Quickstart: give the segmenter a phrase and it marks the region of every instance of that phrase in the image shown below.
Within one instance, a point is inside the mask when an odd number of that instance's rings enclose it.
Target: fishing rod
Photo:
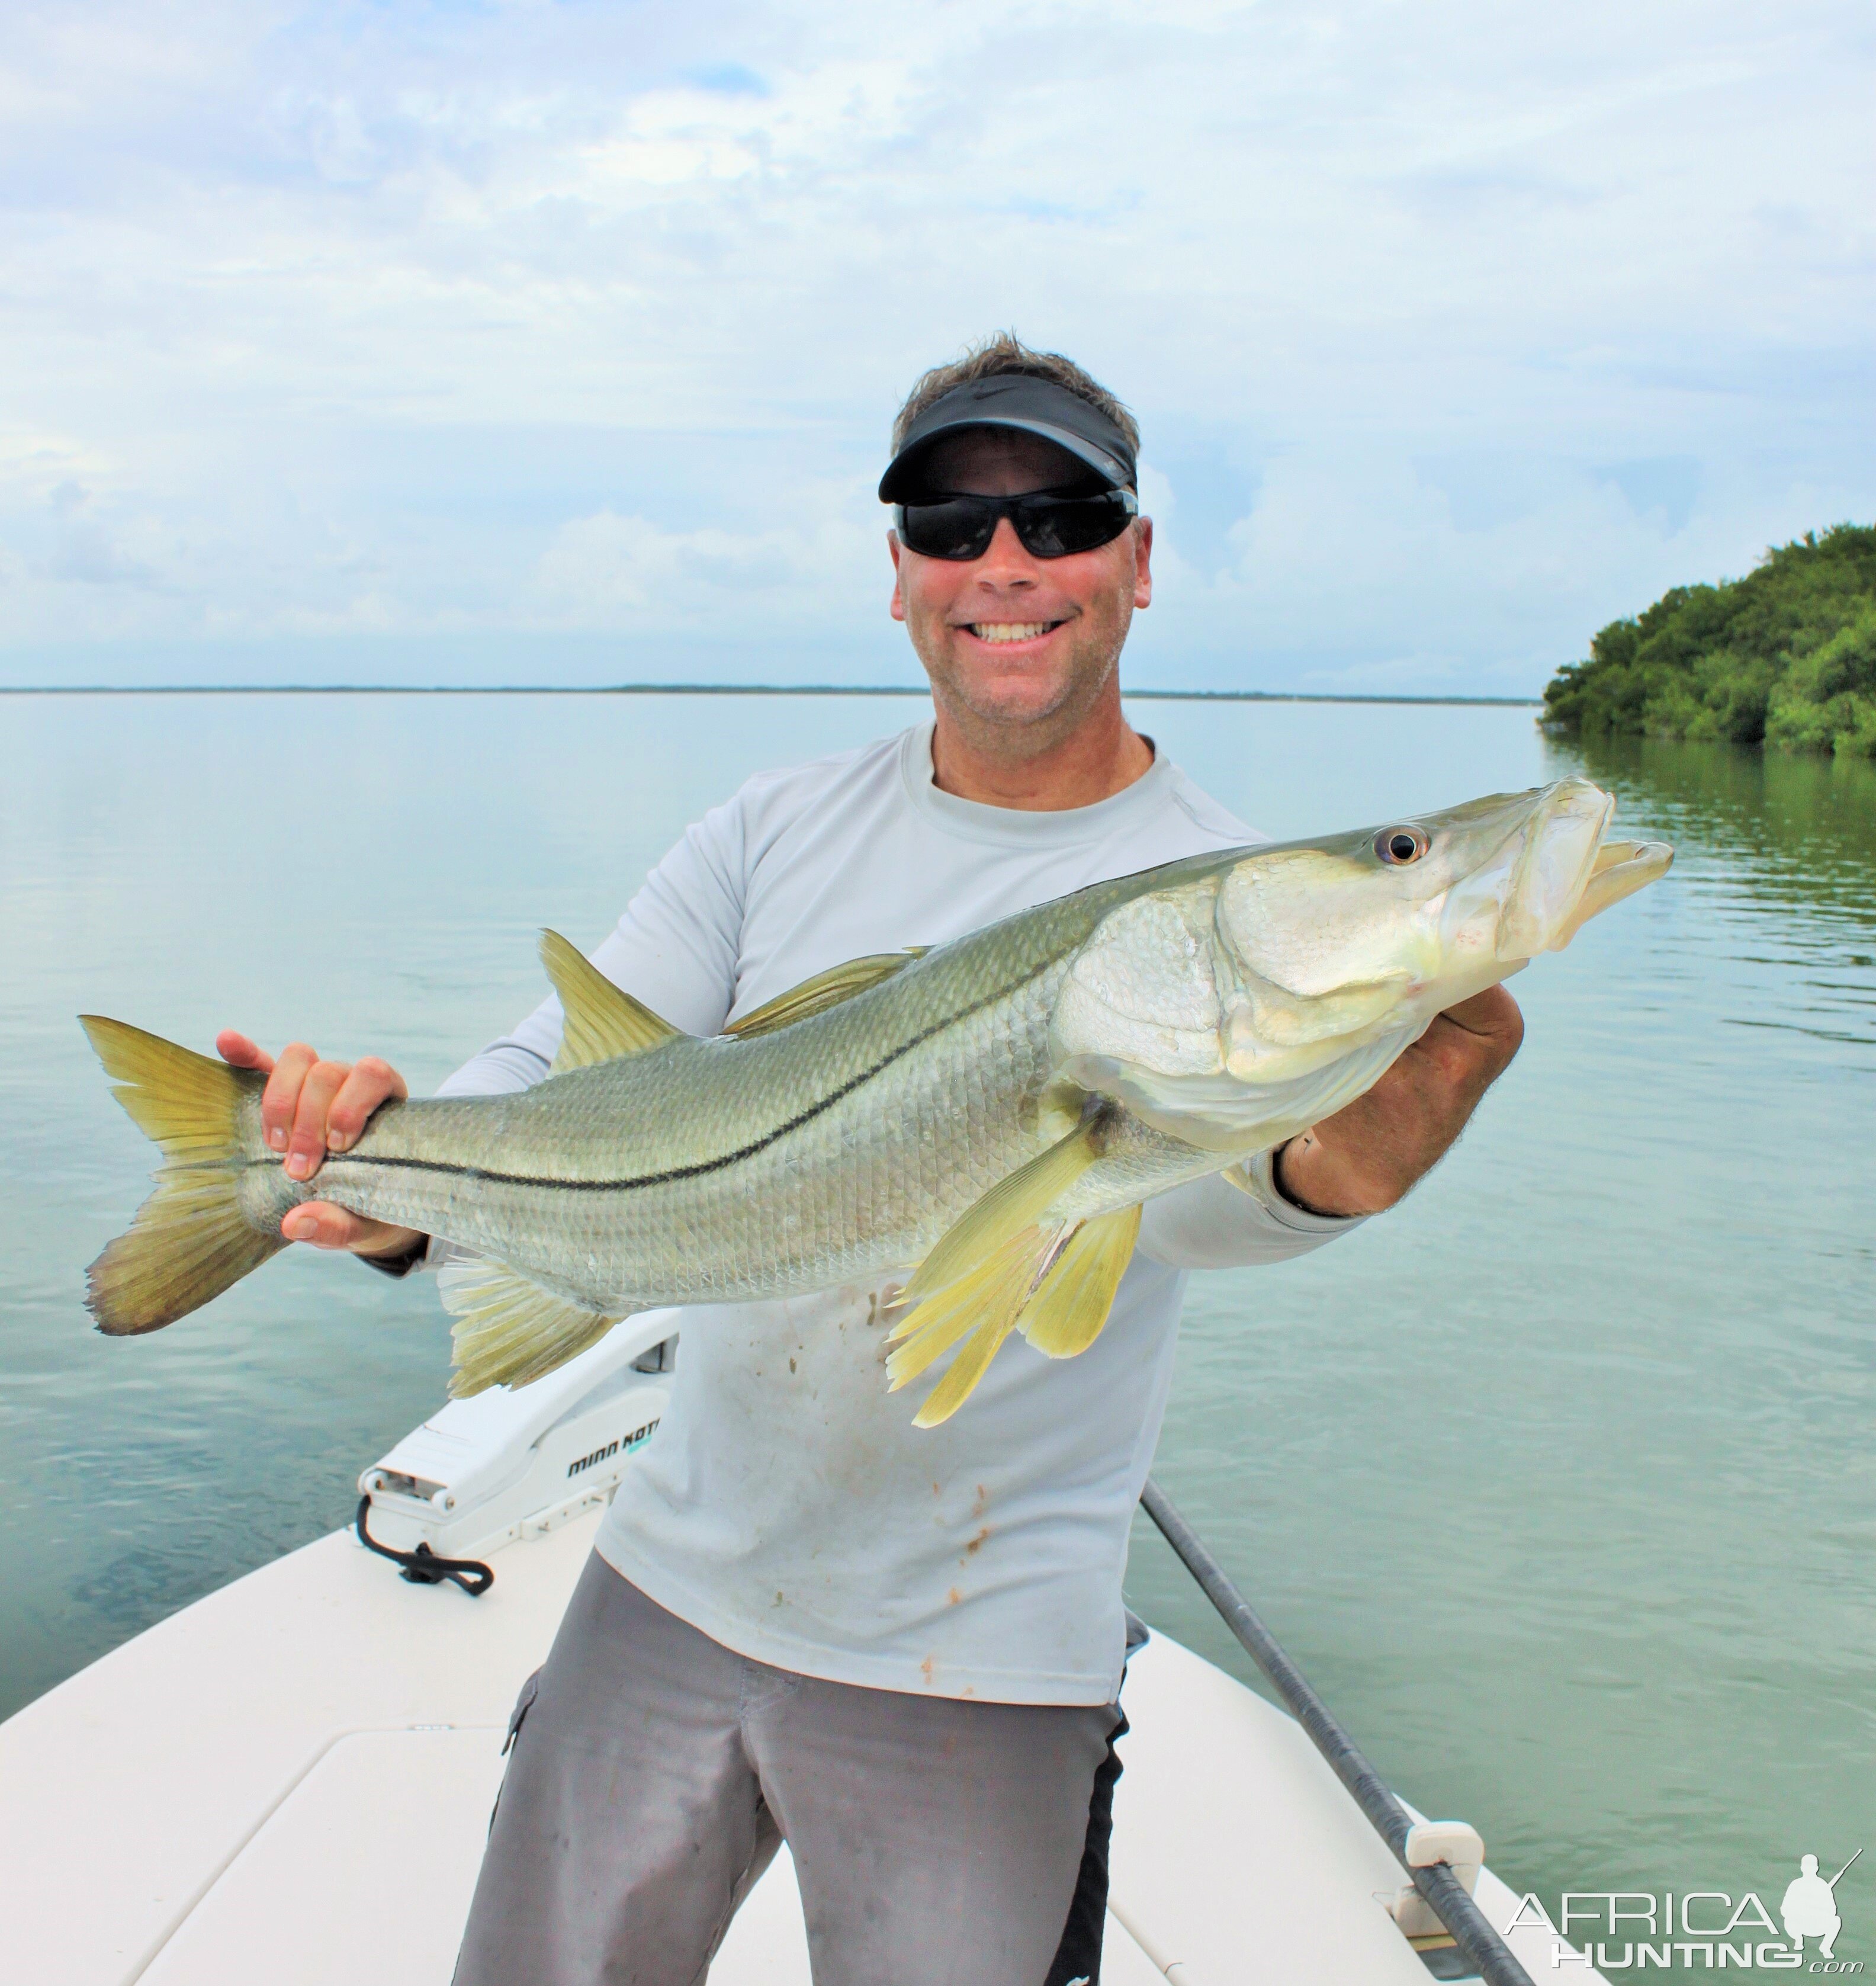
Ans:
[[[1405,1870],[1410,1881],[1488,1986],[1534,1986],[1529,1974],[1481,1911],[1448,1863],[1411,1867],[1406,1859],[1411,1817],[1239,1592],[1218,1561],[1156,1483],[1149,1476],[1141,1493],[1140,1503],[1248,1654],[1261,1669]]]

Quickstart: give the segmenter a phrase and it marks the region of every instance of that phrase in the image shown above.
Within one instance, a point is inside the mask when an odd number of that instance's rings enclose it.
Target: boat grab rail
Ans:
[[[1535,1986],[1530,1975],[1480,1909],[1447,1862],[1415,1867],[1407,1860],[1407,1841],[1414,1819],[1278,1644],[1209,1550],[1158,1485],[1149,1476],[1141,1493],[1141,1505],[1237,1639],[1267,1678],[1397,1860],[1415,1888],[1488,1986]]]

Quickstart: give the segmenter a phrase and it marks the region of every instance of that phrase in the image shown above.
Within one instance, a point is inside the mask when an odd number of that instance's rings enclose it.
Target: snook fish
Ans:
[[[1566,943],[1586,919],[1666,871],[1669,848],[1605,839],[1612,799],[1583,779],[1332,837],[1212,853],[1091,887],[933,949],[858,960],[817,977],[710,1039],[679,1035],[550,932],[542,957],[566,1014],[563,1044],[549,1079],[519,1095],[386,1104],[355,1146],[301,1184],[262,1141],[261,1079],[98,1016],[83,1022],[126,1111],[165,1153],[153,1194],[90,1268],[88,1302],[101,1330],[120,1335],[156,1329],[213,1298],[281,1248],[284,1214],[314,1197],[449,1240],[478,1257],[444,1271],[444,1298],[456,1315],[454,1394],[530,1382],[592,1344],[620,1318],[646,1306],[768,1298],[909,1270],[888,1372],[898,1387],[962,1344],[916,1419],[932,1426],[956,1410],[1013,1328],[1048,1355],[1072,1356],[1098,1334],[1132,1250],[1144,1200],[1214,1171],[1267,1192],[1251,1161],[1366,1091],[1441,1012]]]

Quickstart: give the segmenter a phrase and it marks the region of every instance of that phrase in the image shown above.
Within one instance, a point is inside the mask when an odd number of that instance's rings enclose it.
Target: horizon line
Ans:
[[[39,685],[0,685],[0,696],[260,695],[356,695],[522,696],[686,695],[930,697],[927,687],[889,685],[712,683],[677,682],[600,685],[209,683]],[[1541,708],[1540,698],[1486,695],[1142,688],[1122,690],[1123,700],[1312,703],[1461,707]]]

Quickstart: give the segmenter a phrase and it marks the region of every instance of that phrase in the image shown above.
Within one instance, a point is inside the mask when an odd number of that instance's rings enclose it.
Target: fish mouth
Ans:
[[[1562,951],[1589,919],[1664,875],[1674,860],[1674,850],[1666,843],[1605,840],[1598,850],[1588,880],[1575,904],[1550,941],[1549,950]]]
[[[1511,867],[1494,947],[1501,961],[1528,959],[1551,947],[1576,907],[1594,870],[1599,850],[1614,810],[1614,796],[1584,779],[1571,777],[1543,790],[1528,819]]]
[[[1473,823],[1457,828],[1454,857],[1461,869],[1437,904],[1441,950],[1448,964],[1444,977],[1487,984],[1565,940],[1595,869],[1614,805],[1613,796],[1579,776],[1497,803],[1501,811],[1495,823],[1481,810]],[[1475,833],[1480,838],[1469,853],[1465,842]]]

